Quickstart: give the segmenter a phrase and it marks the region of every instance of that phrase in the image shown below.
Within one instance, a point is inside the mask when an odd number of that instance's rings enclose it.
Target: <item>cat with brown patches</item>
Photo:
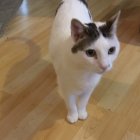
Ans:
[[[112,69],[113,63],[116,59],[119,53],[120,45],[116,34],[118,21],[119,20],[120,12],[119,12],[112,18],[105,22],[95,22],[91,17],[89,13],[88,5],[86,0],[63,0],[63,2],[57,11],[56,17],[55,17],[52,30],[49,47],[49,55],[56,72],[59,91],[65,102],[68,110],[67,119],[70,123],[75,123],[78,119],[85,120],[88,116],[87,110],[86,110],[89,99],[100,80],[103,74]]]

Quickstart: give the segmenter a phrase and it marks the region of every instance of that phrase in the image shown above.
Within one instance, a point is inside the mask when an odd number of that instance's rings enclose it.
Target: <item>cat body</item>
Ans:
[[[87,104],[90,97],[93,91],[99,82],[101,78],[103,73],[111,69],[113,61],[116,59],[119,52],[119,43],[117,37],[115,33],[116,31],[116,27],[118,19],[118,15],[112,19],[112,25],[110,25],[112,29],[106,33],[104,27],[108,23],[102,22],[104,23],[98,22],[94,22],[91,16],[90,12],[88,8],[87,1],[83,0],[63,0],[60,4],[59,8],[57,11],[56,16],[54,20],[50,41],[49,48],[49,55],[56,72],[58,85],[60,92],[66,104],[68,111],[67,120],[71,123],[75,123],[78,119],[82,119],[82,120],[86,119],[88,115],[86,109]],[[108,50],[114,50],[111,48],[115,48],[115,52],[113,56],[108,56]]]

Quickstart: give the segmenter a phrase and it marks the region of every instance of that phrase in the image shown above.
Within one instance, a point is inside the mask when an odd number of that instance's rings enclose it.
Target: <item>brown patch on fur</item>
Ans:
[[[86,0],[78,0],[81,1],[88,9],[88,4]]]
[[[93,42],[98,39],[99,35],[99,32],[96,25],[93,23],[88,23],[90,24],[86,24],[86,26],[84,28],[84,33],[83,37],[79,39],[73,47],[72,50],[73,53],[77,53],[78,51],[82,51],[83,50],[87,47]]]
[[[106,37],[111,37],[112,35],[112,31],[111,33],[112,29],[112,26],[113,22],[109,21],[107,22],[103,25],[99,27],[99,29],[105,38]]]

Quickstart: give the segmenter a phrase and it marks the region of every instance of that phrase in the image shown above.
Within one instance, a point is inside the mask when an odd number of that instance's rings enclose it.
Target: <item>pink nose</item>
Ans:
[[[105,69],[106,71],[109,66],[110,65],[100,65],[100,68],[105,71]]]

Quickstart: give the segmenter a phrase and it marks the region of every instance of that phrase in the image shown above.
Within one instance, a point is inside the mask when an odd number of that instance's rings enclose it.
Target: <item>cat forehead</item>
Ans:
[[[91,34],[96,34],[96,38],[98,35],[98,38],[96,39],[98,39],[100,35],[101,35],[106,38],[111,38],[112,36],[112,34],[109,34],[111,30],[111,25],[113,25],[108,22],[94,22],[96,23],[91,23],[85,24],[85,25],[87,29],[87,31],[88,29],[90,33],[91,32]],[[89,35],[90,38],[90,34]]]
[[[91,42],[90,46],[86,47],[88,48],[86,49],[91,48],[99,50],[104,48],[108,48],[109,46],[109,40],[105,39],[104,37],[100,35],[98,39],[96,41],[92,42]]]
[[[107,35],[109,36],[105,36],[108,34],[104,32],[108,32],[106,23],[104,22],[98,22],[96,23],[88,23],[84,24],[85,26],[85,28],[86,36],[78,41],[73,47],[72,50],[73,53],[75,53],[80,50],[81,51],[86,49],[92,46],[94,46],[95,43],[97,45],[95,46],[101,47],[99,46],[103,46],[105,47],[107,43],[108,38],[111,38],[111,36]],[[105,28],[104,29],[104,30],[101,29]]]
[[[89,46],[85,47],[85,50],[92,49],[96,50],[100,52],[100,51],[103,52],[105,51],[106,53],[106,49],[107,50],[112,47],[119,48],[120,45],[118,40],[117,36],[113,36],[112,38],[106,38],[101,35],[100,37],[99,35],[99,37],[96,41],[92,42]]]
[[[85,30],[87,37],[88,38],[92,40],[90,41],[94,41],[98,39],[100,35],[100,33],[98,29],[98,28],[95,23],[89,23],[85,24]]]

